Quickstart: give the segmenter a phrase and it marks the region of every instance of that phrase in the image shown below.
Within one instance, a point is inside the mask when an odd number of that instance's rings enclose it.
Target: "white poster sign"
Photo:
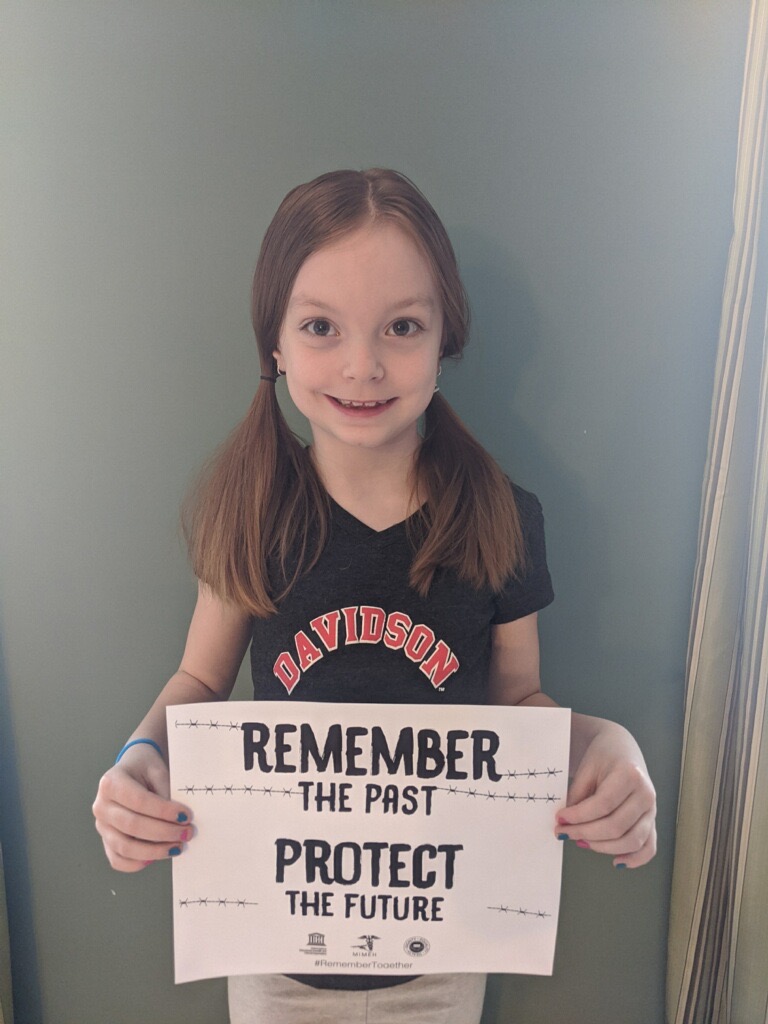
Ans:
[[[441,972],[492,972],[551,974],[559,906],[562,845],[555,837],[555,815],[566,797],[570,715],[566,709],[453,706],[263,702],[235,702],[227,704],[178,706],[167,709],[172,795],[192,808],[198,833],[173,864],[175,961],[176,982],[247,973],[399,975]]]

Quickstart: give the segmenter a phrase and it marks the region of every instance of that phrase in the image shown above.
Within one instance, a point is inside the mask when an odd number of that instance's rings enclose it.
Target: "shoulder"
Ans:
[[[540,563],[546,563],[544,517],[541,504],[536,494],[523,488],[510,480],[510,484],[519,521],[528,569]]]
[[[518,513],[521,517],[527,515],[531,516],[542,515],[542,504],[532,490],[526,490],[517,483],[507,477],[509,484],[512,489],[512,497],[514,498]]]
[[[523,488],[518,484],[507,478],[509,482],[518,515],[524,532],[529,528],[543,524],[543,512],[541,504],[536,494]]]
[[[495,597],[496,612],[493,621],[494,625],[511,622],[541,610],[554,600],[554,593],[547,563],[543,513],[539,500],[535,494],[510,481],[521,530],[524,550],[524,562]]]

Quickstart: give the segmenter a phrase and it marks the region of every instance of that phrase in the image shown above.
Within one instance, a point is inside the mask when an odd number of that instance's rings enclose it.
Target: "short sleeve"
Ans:
[[[514,496],[520,520],[526,554],[526,563],[516,578],[510,578],[501,591],[494,595],[495,613],[491,623],[496,625],[517,620],[542,609],[554,601],[554,593],[546,560],[543,511],[535,495],[512,483]]]

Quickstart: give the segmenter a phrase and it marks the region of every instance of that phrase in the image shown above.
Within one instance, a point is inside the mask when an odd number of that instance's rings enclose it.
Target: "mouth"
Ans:
[[[371,400],[365,401],[340,399],[333,396],[328,396],[334,404],[346,410],[371,410],[383,408],[392,404],[396,400],[393,398],[378,400]]]

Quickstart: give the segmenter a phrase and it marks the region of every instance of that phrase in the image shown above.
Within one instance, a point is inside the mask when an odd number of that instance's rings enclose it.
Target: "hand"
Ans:
[[[604,721],[600,729],[588,745],[575,773],[567,798],[567,807],[558,813],[556,833],[596,852],[614,855],[614,867],[636,868],[650,861],[656,853],[656,796],[641,751],[631,734],[616,723]]]
[[[118,764],[109,769],[101,778],[93,808],[96,828],[102,839],[106,855],[112,867],[119,871],[136,872],[156,860],[178,855],[194,832],[191,809],[169,799],[169,773],[163,758],[148,744],[140,744],[127,750]]]

